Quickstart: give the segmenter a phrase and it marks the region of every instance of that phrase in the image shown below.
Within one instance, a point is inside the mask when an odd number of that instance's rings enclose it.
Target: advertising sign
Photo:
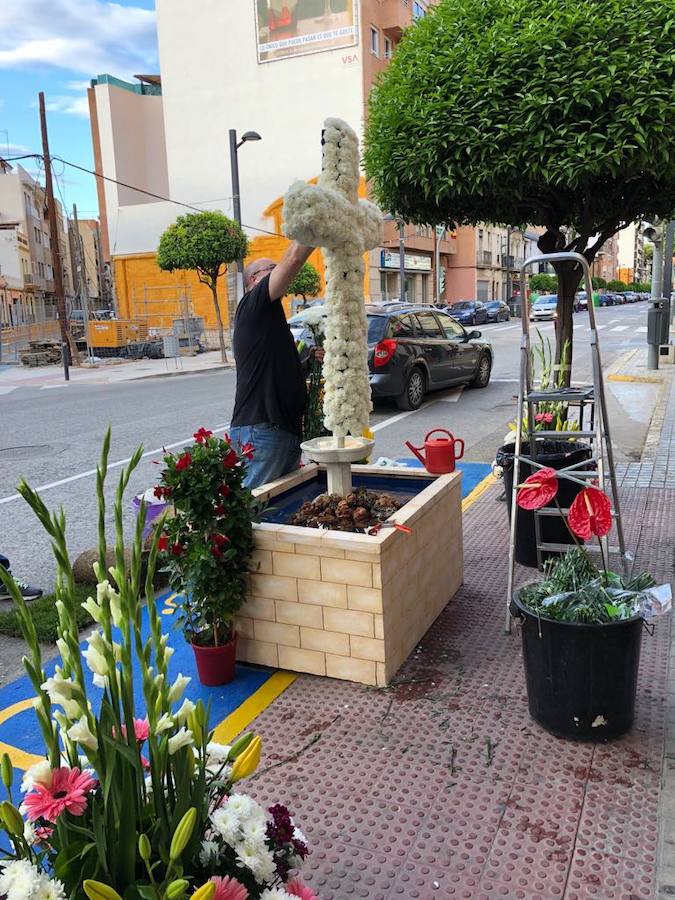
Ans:
[[[414,254],[405,254],[404,259],[404,265],[406,270],[411,271],[431,271],[432,267],[432,261],[430,256],[425,256]],[[381,250],[381,268],[386,269],[399,269],[400,263],[400,253],[387,250]]]
[[[281,59],[352,46],[358,43],[357,0],[254,0],[256,23],[257,57],[259,63],[276,61]]]

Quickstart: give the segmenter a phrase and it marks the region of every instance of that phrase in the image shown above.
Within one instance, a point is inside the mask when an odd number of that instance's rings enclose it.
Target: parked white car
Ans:
[[[547,295],[539,298],[533,303],[530,309],[530,321],[536,321],[557,318],[557,295]]]

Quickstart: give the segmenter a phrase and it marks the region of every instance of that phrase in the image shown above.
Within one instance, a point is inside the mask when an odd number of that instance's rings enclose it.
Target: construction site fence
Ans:
[[[0,364],[20,364],[20,352],[26,349],[32,341],[60,341],[59,321],[54,320],[27,324],[0,329]]]

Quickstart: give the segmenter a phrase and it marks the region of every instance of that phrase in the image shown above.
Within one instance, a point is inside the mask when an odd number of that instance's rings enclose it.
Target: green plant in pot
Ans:
[[[208,430],[201,428],[194,434],[195,444],[181,453],[164,455],[165,464],[156,493],[172,505],[173,514],[164,520],[158,547],[172,588],[180,595],[178,621],[194,650],[200,681],[208,685],[223,684],[233,679],[236,648],[236,634],[233,626],[235,615],[245,601],[250,558],[253,550],[253,520],[258,503],[243,483],[247,464],[254,452],[251,446],[235,447],[226,439],[216,437]]]
[[[633,723],[638,672],[644,617],[670,608],[669,586],[654,588],[655,581],[649,575],[625,576],[609,571],[603,541],[613,527],[610,499],[597,487],[587,487],[579,493],[569,508],[566,524],[572,540],[599,538],[602,565],[599,569],[591,558],[589,550],[578,543],[563,555],[546,563],[544,580],[521,587],[513,597],[511,611],[522,623],[523,652],[530,713],[535,720],[552,733],[573,739],[602,740],[617,737],[629,729]],[[542,468],[519,486],[517,501],[521,509],[532,510],[557,501],[558,475],[553,469]]]

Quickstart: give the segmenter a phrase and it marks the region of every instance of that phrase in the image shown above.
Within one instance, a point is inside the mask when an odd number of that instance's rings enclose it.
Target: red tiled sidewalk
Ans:
[[[658,622],[654,635],[644,634],[636,722],[632,733],[615,743],[600,745],[567,742],[549,735],[529,720],[518,630],[508,637],[504,632],[507,543],[506,513],[495,486],[464,515],[465,583],[388,689],[369,689],[329,679],[301,676],[253,725],[264,739],[265,753],[260,776],[248,785],[260,799],[275,797],[289,805],[314,849],[302,873],[323,900],[417,898],[645,898],[654,896],[658,837],[657,812],[664,747],[666,679],[671,617]],[[648,568],[659,581],[671,579],[675,491],[633,489],[624,492],[624,519],[630,548],[639,542],[637,568]]]

